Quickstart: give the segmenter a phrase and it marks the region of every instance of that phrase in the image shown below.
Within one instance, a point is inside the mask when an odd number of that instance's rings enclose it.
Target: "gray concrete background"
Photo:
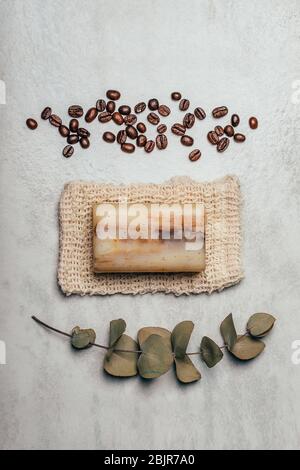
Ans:
[[[299,158],[299,94],[294,88],[300,78],[299,50],[300,2],[271,0],[244,1],[204,0],[199,1],[143,0],[120,1],[2,0],[0,4],[0,76],[7,88],[6,105],[0,105],[1,153],[0,198],[1,230],[1,299],[0,340],[5,341],[7,349],[7,365],[0,365],[0,447],[8,449],[114,449],[121,448],[218,449],[287,449],[300,448],[300,367],[291,363],[292,341],[300,339]],[[243,214],[245,279],[241,284],[219,294],[175,298],[171,295],[160,295],[65,298],[56,286],[58,242],[57,205],[64,182],[77,179],[118,182],[160,182],[177,175],[188,175],[200,180],[211,180],[229,173],[239,175],[244,199]],[[190,348],[196,348],[205,333],[220,342],[219,323],[231,311],[241,331],[249,315],[257,311],[269,311],[278,318],[276,328],[266,340],[266,350],[257,360],[247,364],[238,364],[227,357],[212,371],[195,359],[202,370],[202,382],[186,387],[177,384],[172,371],[155,382],[146,383],[137,378],[121,381],[107,377],[101,370],[102,352],[95,349],[77,354],[71,351],[67,341],[38,327],[29,318],[33,314],[67,331],[77,324],[96,329],[99,342],[107,342],[109,320],[122,316],[127,321],[129,334],[134,335],[141,326],[156,325],[171,328],[180,320],[191,319],[196,324]],[[225,154],[219,155],[206,142],[206,133],[212,126],[212,119],[197,124],[192,133],[204,154],[200,162],[193,164],[188,161],[185,150],[173,136],[167,151],[148,155],[138,151],[133,156],[121,154],[117,146],[102,143],[98,122],[93,123],[92,147],[86,151],[78,150],[71,160],[61,158],[62,140],[51,126],[41,121],[37,131],[31,132],[25,127],[25,119],[30,115],[38,117],[42,108],[48,104],[65,119],[67,105],[80,102],[86,109],[102,96],[107,88],[121,89],[125,101],[131,103],[154,96],[169,105],[169,92],[178,89],[196,105],[209,109],[225,103],[242,117],[241,130],[247,131],[248,139],[244,145],[232,145]],[[254,133],[247,130],[247,118],[253,114],[258,116],[261,126]]]

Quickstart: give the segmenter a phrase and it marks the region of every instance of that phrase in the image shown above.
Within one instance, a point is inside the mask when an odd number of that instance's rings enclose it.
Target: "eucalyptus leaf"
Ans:
[[[200,352],[202,360],[206,363],[206,365],[210,368],[214,367],[223,357],[223,353],[219,346],[211,339],[209,337],[205,336],[202,339],[200,347]]]
[[[183,321],[175,326],[172,332],[171,339],[176,359],[177,358],[182,359],[185,357],[186,351],[192,332],[194,328],[194,323],[191,321]]]
[[[126,352],[118,351],[118,349],[123,349],[131,351],[137,351],[138,347],[137,343],[130,337],[125,334],[124,333],[114,345],[114,349],[109,351],[106,355],[104,359],[104,368],[107,373],[114,376],[121,377],[126,377],[135,376],[137,373],[137,365],[138,353],[130,352]]]
[[[82,329],[78,326],[77,326],[72,329],[71,336],[71,344],[74,348],[79,349],[84,349],[91,346],[95,341],[96,339],[96,334],[94,330],[92,329]]]
[[[237,339],[237,335],[233,320],[232,314],[229,314],[223,321],[220,326],[221,333],[225,343],[230,351],[233,348],[235,343]]]
[[[126,322],[122,319],[115,319],[117,320],[112,320],[110,323],[109,344],[110,349],[108,350],[107,355],[108,359],[111,356],[115,345],[118,341],[126,329]]]
[[[201,375],[190,359],[189,356],[185,355],[182,359],[180,358],[175,358],[176,375],[179,381],[183,383],[189,383],[197,381],[201,379]]]
[[[249,319],[247,325],[247,330],[252,336],[260,338],[263,337],[269,333],[273,327],[276,320],[273,316],[267,313],[254,313]]]
[[[160,336],[156,334],[152,334],[139,346],[142,348],[142,352],[138,360],[138,368],[140,375],[144,378],[151,379],[156,378],[167,372],[170,368],[173,362],[173,358],[171,344],[170,339],[166,337]]]
[[[150,336],[153,334],[170,339],[171,335],[170,331],[164,328],[156,327],[144,327],[138,331],[138,343],[139,343],[141,347],[142,345],[148,338]]]
[[[235,357],[239,359],[244,361],[252,359],[258,356],[265,348],[265,344],[261,340],[253,338],[250,336],[243,336],[239,335],[236,342],[234,346],[230,351]]]

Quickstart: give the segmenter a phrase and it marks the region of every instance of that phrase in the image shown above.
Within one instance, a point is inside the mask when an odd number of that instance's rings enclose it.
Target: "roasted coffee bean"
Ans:
[[[159,105],[159,103],[157,99],[155,98],[148,100],[148,108],[153,111],[158,109]]]
[[[121,95],[119,91],[115,90],[108,90],[106,93],[107,98],[111,100],[115,100],[113,101],[119,100]]]
[[[156,125],[160,122],[160,118],[159,117],[156,113],[152,112],[148,114],[147,119],[151,124]]]
[[[135,150],[135,145],[134,145],[130,143],[125,143],[121,145],[121,150],[126,153],[133,153]]]
[[[220,153],[225,151],[228,147],[230,142],[228,138],[226,137],[222,137],[219,141],[217,145],[217,151],[220,152]]]
[[[145,124],[141,122],[139,122],[136,127],[137,127],[138,131],[142,133],[145,133],[147,129]]]
[[[83,128],[79,128],[77,131],[77,133],[80,137],[84,137],[86,138],[90,137],[90,133],[87,129]]]
[[[181,141],[182,145],[188,146],[192,146],[194,142],[194,140],[191,136],[185,135],[181,137]]]
[[[158,112],[160,115],[165,117],[169,115],[171,111],[169,107],[165,105],[160,105],[158,108]]]
[[[212,114],[214,118],[221,118],[228,114],[228,108],[225,106],[220,106],[213,109]]]
[[[258,121],[256,117],[253,116],[249,118],[249,125],[251,129],[257,129],[258,125]]]
[[[141,102],[137,104],[134,108],[135,113],[138,114],[142,112],[146,109],[146,104],[145,102]]]
[[[63,156],[66,158],[68,158],[72,156],[74,152],[74,147],[72,145],[69,145],[65,146],[62,152]]]
[[[209,141],[212,145],[217,145],[218,141],[219,143],[219,138],[216,132],[214,131],[210,131],[209,133],[208,131],[207,137]]]
[[[156,145],[159,150],[165,149],[166,148],[168,144],[168,140],[165,134],[158,134],[156,138]]]
[[[240,121],[240,119],[238,115],[237,114],[233,114],[231,117],[231,123],[233,127],[237,127],[239,125]]]
[[[137,118],[135,114],[128,114],[130,115],[125,115],[124,117],[124,121],[126,125],[133,125],[137,122]]]
[[[190,161],[194,162],[195,161],[199,160],[199,159],[201,156],[201,151],[198,149],[194,149],[191,153],[190,151],[189,157]]]
[[[79,136],[76,134],[69,134],[69,137],[68,135],[67,140],[68,144],[72,144],[73,145],[79,142]]]
[[[234,138],[235,142],[240,143],[244,142],[246,140],[246,136],[245,135],[240,133],[236,133],[234,136]]]
[[[41,119],[46,120],[48,120],[50,116],[52,113],[52,111],[50,107],[46,107],[46,109],[45,107],[41,114]]]
[[[232,137],[234,135],[234,131],[235,132],[233,127],[231,126],[233,125],[226,125],[224,128],[224,132],[228,137]]]
[[[102,137],[105,142],[112,143],[115,141],[115,136],[112,132],[106,131],[108,132],[104,132]]]
[[[160,134],[162,134],[166,132],[167,130],[167,126],[164,124],[160,124],[157,128],[157,132]]]
[[[109,112],[105,111],[101,113],[98,116],[98,118],[99,122],[103,123],[107,123],[108,122],[112,119],[112,115]]]
[[[117,141],[120,145],[125,143],[127,139],[127,134],[125,130],[120,130],[117,135]]]
[[[96,108],[98,112],[102,112],[105,111],[106,107],[106,103],[105,100],[101,99],[100,99],[98,100],[97,100],[96,104]]]
[[[50,124],[54,126],[55,127],[60,127],[60,126],[62,123],[62,121],[60,117],[54,114],[52,114],[49,119]]]
[[[224,130],[222,126],[215,126],[214,130],[219,137],[223,135],[224,134]]]
[[[183,121],[183,125],[188,129],[192,128],[195,122],[195,118],[194,114],[190,113],[188,113],[184,116]]]
[[[126,133],[128,137],[132,139],[136,139],[138,135],[138,133],[135,127],[130,125],[129,124],[126,128]]]
[[[200,120],[201,120],[205,119],[206,115],[205,111],[201,107],[197,107],[196,109],[195,107],[194,113],[195,117]]]
[[[32,118],[28,118],[26,121],[26,124],[29,129],[33,130],[37,128],[38,126],[38,124],[36,120]]]
[[[131,112],[131,107],[127,105],[123,105],[119,107],[118,111],[123,115],[129,115]]]
[[[154,150],[155,146],[155,142],[152,140],[148,140],[145,145],[144,148],[145,152],[148,153],[152,152]]]
[[[90,145],[90,142],[88,138],[86,137],[82,137],[80,140],[80,144],[83,149],[87,149]]]
[[[106,105],[106,111],[110,113],[111,114],[115,113],[116,105],[114,101],[108,101]]]
[[[180,92],[172,92],[171,95],[171,99],[175,101],[179,101],[180,100],[182,95],[181,94]]]
[[[64,125],[62,125],[58,128],[59,130],[59,132],[61,136],[65,138],[69,136],[70,131],[68,127]]]
[[[171,130],[175,135],[182,136],[185,134],[186,130],[185,126],[179,123],[175,123],[171,128]]]
[[[77,132],[79,127],[79,121],[76,119],[74,118],[70,120],[69,124],[69,128],[71,132]]]
[[[83,108],[79,105],[73,105],[68,108],[68,112],[69,116],[74,118],[78,118],[82,117],[83,113]]]
[[[122,115],[118,112],[114,112],[112,116],[113,121],[118,125],[122,125],[124,123],[124,119]]]
[[[188,99],[181,99],[180,103],[179,104],[179,108],[181,111],[185,111],[189,108],[190,104],[190,103]]]
[[[145,135],[141,134],[137,137],[136,144],[139,147],[144,147],[147,141],[147,137]]]

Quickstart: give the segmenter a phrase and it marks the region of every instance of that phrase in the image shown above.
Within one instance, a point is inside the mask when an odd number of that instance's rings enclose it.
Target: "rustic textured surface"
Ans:
[[[300,338],[299,159],[299,105],[292,100],[293,82],[300,79],[299,49],[300,5],[298,0],[231,1],[227,0],[170,0],[90,1],[35,0],[1,0],[0,57],[0,76],[7,84],[7,106],[0,105],[1,146],[0,151],[1,272],[0,337],[7,345],[7,365],[0,365],[0,447],[7,448],[291,448],[300,447],[300,367],[292,364],[291,342]],[[243,214],[245,279],[237,286],[209,296],[182,296],[164,295],[89,297],[63,296],[56,284],[58,245],[57,206],[64,182],[79,179],[116,182],[162,182],[173,176],[188,175],[199,181],[209,181],[227,174],[237,174],[244,199]],[[191,341],[191,349],[197,348],[204,333],[221,342],[218,325],[228,312],[233,311],[240,332],[249,314],[259,310],[270,311],[279,319],[262,355],[252,363],[239,365],[227,357],[211,371],[195,359],[202,370],[203,382],[187,387],[176,384],[173,371],[152,384],[136,379],[122,381],[110,379],[101,372],[102,351],[90,350],[78,354],[71,351],[65,339],[45,331],[30,321],[30,314],[38,314],[47,321],[67,330],[78,324],[95,328],[100,342],[107,341],[109,320],[122,316],[127,320],[129,334],[134,335],[141,326],[156,325],[171,328],[180,320],[191,319],[196,325]],[[213,124],[209,118],[190,130],[202,150],[203,158],[194,164],[188,161],[185,150],[172,135],[168,150],[145,155],[142,151],[132,155],[121,154],[117,146],[103,143],[97,122],[93,123],[92,147],[85,152],[78,150],[71,160],[61,158],[62,140],[54,128],[43,122],[36,131],[29,131],[24,123],[28,115],[38,116],[42,107],[49,104],[66,119],[66,106],[78,102],[88,107],[109,87],[119,87],[132,105],[138,98],[157,97],[168,105],[170,91],[179,89],[195,103],[207,109],[224,103],[242,116],[241,129],[247,131],[248,141],[243,145],[234,144],[221,156],[206,141],[206,133]],[[246,121],[250,114],[258,115],[260,126],[256,131],[248,132]]]

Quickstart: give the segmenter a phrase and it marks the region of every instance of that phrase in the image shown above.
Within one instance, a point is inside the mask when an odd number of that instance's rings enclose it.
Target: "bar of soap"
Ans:
[[[178,204],[128,204],[124,203],[102,203],[93,207],[93,267],[95,273],[130,272],[199,272],[205,269],[205,251],[204,236],[205,214],[204,205],[200,203]]]

